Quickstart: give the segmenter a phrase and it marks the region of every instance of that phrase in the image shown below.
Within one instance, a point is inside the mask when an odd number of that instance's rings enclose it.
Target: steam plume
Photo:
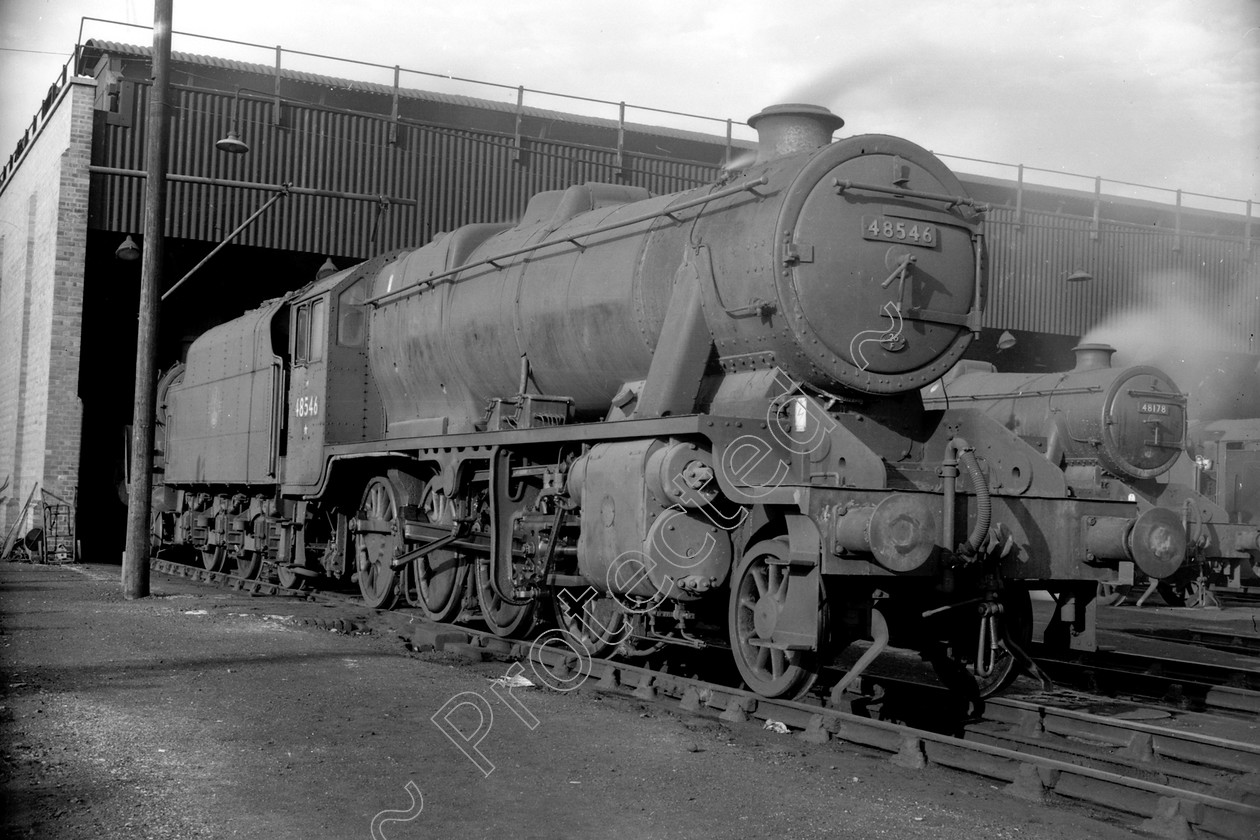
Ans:
[[[1240,288],[1224,306],[1210,304],[1184,291],[1202,287],[1202,281],[1192,275],[1178,272],[1154,274],[1143,283],[1153,298],[1160,297],[1161,301],[1116,315],[1095,326],[1082,338],[1082,342],[1102,342],[1116,347],[1115,365],[1151,364],[1167,371],[1190,398],[1190,421],[1260,417],[1260,368],[1257,364],[1254,325],[1260,306],[1260,290]]]

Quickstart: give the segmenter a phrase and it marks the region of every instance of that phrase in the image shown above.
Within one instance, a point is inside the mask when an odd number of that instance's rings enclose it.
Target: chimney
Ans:
[[[1112,355],[1116,352],[1115,348],[1107,344],[1100,343],[1079,344],[1072,349],[1076,356],[1076,364],[1072,372],[1082,372],[1110,368]]]
[[[757,131],[759,136],[758,154],[754,164],[760,164],[781,157],[814,150],[830,144],[833,132],[844,126],[844,120],[821,106],[793,103],[773,105],[748,118],[747,123]]]

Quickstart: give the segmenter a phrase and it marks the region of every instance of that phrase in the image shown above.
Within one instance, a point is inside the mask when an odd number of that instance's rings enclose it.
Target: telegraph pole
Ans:
[[[126,539],[122,570],[123,596],[130,599],[149,596],[149,549],[150,545],[151,469],[154,440],[154,396],[156,365],[156,342],[159,318],[159,287],[162,270],[167,166],[169,143],[167,99],[169,84],[173,0],[155,0],[152,56],[153,78],[148,108],[146,200],[138,325],[132,444]]]

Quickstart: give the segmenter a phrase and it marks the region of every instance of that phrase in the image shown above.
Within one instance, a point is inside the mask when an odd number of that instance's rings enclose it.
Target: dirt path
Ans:
[[[979,779],[936,768],[918,772],[898,769],[882,753],[808,743],[757,729],[684,717],[584,687],[567,693],[517,688],[518,716],[489,686],[508,669],[502,662],[464,663],[447,654],[413,654],[380,619],[367,622],[381,632],[349,635],[328,630],[346,611],[316,603],[202,589],[155,574],[151,599],[123,601],[117,567],[57,568],[0,563],[0,762],[4,837],[77,838],[443,838],[973,838],[1118,838],[1132,835],[1071,806],[1029,806]],[[448,711],[449,737],[431,718]]]

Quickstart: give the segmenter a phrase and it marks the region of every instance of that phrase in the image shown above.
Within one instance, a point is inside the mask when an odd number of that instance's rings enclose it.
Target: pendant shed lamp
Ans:
[[[238,129],[239,106],[241,89],[237,88],[233,101],[231,123],[227,136],[215,142],[216,149],[233,154],[244,154],[250,151],[250,147],[240,136]]]
[[[130,262],[137,260],[140,256],[140,249],[130,235],[127,235],[123,241],[116,249],[115,254],[116,258],[123,261]]]

